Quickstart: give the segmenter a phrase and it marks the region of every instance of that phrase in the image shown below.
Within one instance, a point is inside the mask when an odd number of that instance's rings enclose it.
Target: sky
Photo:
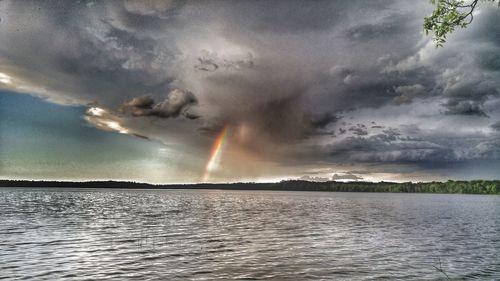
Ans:
[[[457,29],[442,48],[436,48],[431,36],[423,33],[423,18],[432,12],[433,7],[428,0],[314,1],[275,0],[263,1],[160,1],[156,0],[102,1],[18,1],[0,0],[0,179],[121,180],[163,183],[305,180],[423,181],[500,178],[500,10],[495,3],[481,2],[474,12],[474,21],[465,29]]]

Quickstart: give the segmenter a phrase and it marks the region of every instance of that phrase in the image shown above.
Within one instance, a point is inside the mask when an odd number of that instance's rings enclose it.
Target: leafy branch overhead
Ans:
[[[462,0],[431,0],[431,3],[435,5],[436,7],[432,14],[424,19],[424,30],[427,35],[430,31],[434,33],[434,40],[437,47],[442,47],[446,41],[447,34],[452,33],[455,29],[457,27],[465,28],[474,20],[474,10],[479,1],[479,0],[466,1]],[[500,1],[496,0],[483,0],[486,1],[494,2],[498,1],[500,7]]]

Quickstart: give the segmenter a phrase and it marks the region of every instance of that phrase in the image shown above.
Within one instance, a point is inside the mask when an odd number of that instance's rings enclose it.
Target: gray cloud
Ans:
[[[229,70],[241,70],[245,69],[252,68],[254,64],[252,54],[250,53],[236,57],[230,58],[219,58],[217,53],[211,53],[205,50],[202,50],[202,55],[197,58],[197,63],[193,66],[197,69],[202,71],[213,72],[221,68]]]
[[[331,177],[327,177],[315,176],[305,175],[297,179],[300,180],[315,182],[321,182],[336,181],[340,180],[341,181],[348,180],[352,181],[363,180],[363,177],[357,175],[351,172],[348,172],[344,173],[334,173]]]
[[[131,100],[126,102],[121,106],[120,111],[125,113],[129,113],[134,116],[154,116],[162,118],[176,117],[180,114],[191,119],[198,118],[193,114],[188,112],[189,107],[197,103],[197,98],[190,92],[176,89],[169,93],[166,99],[156,104],[153,99],[149,96],[136,97]]]
[[[319,114],[321,115],[312,116],[311,119],[311,124],[314,128],[318,128],[320,129],[324,128],[333,123],[337,122],[337,121],[342,118],[340,116],[329,113]]]
[[[330,179],[325,177],[319,177],[306,175],[299,178],[297,179],[299,180],[315,182],[326,182],[330,181]]]
[[[472,137],[458,141],[454,140],[438,138],[429,140],[407,136],[394,131],[384,131],[384,133],[367,136],[352,136],[337,140],[330,144],[323,147],[320,151],[324,154],[329,156],[331,161],[337,163],[393,163],[419,165],[426,166],[430,163],[456,163],[466,161],[479,160],[481,159],[491,161],[499,159],[500,151],[500,143],[493,137],[488,140],[484,140]]]
[[[368,131],[365,125],[363,124],[356,124],[356,126],[352,126],[347,130],[350,131],[355,135],[361,136],[369,134],[368,133]]]
[[[500,131],[500,121],[499,121],[495,123],[490,126],[491,128],[497,131]]]
[[[500,111],[490,104],[500,96],[499,62],[500,42],[498,37],[500,18],[494,10],[483,9],[471,26],[452,34],[444,48],[436,49],[429,38],[421,34],[423,17],[433,9],[427,1],[314,1],[305,5],[303,1],[115,1],[5,1],[0,1],[0,72],[10,76],[15,83],[3,87],[44,97],[55,102],[85,104],[94,102],[106,108],[121,108],[123,112],[135,116],[153,116],[168,119],[149,124],[127,121],[127,129],[149,138],[175,127],[176,134],[187,134],[180,139],[196,139],[207,132],[216,133],[225,125],[233,126],[238,145],[257,155],[285,165],[288,159],[305,152],[312,146],[325,153],[300,158],[299,162],[336,163],[454,161],[458,159],[489,159],[484,152],[495,154],[497,147],[491,139],[491,120],[498,120]],[[430,102],[438,106],[420,111],[413,110]],[[419,129],[411,132],[403,128],[416,123]],[[180,115],[197,120],[186,125],[185,118],[172,118]],[[353,116],[365,120],[345,120]],[[176,89],[190,89],[194,94]],[[448,128],[461,128],[453,133]],[[102,129],[110,129],[106,122]]]
[[[136,97],[129,101],[125,103],[124,102],[124,107],[138,108],[141,109],[151,109],[153,106],[155,102],[154,101],[150,96],[139,96],[141,97]]]
[[[390,14],[375,23],[366,23],[357,25],[347,29],[346,35],[353,41],[383,40],[391,37],[391,34],[404,32],[405,29],[404,20],[405,15],[401,14],[393,13],[395,14]]]
[[[396,87],[395,89],[395,93],[399,95],[394,98],[394,102],[399,104],[402,103],[407,103],[412,102],[413,98],[421,96],[425,93],[425,87],[419,84],[414,84],[416,85],[400,86]]]
[[[200,57],[199,59],[198,57],[198,62],[194,67],[199,70],[211,72],[216,71],[219,67],[212,59],[208,58],[204,58]]]
[[[124,0],[124,7],[128,12],[145,16],[160,16],[169,10],[175,7],[176,1],[170,0]]]
[[[335,181],[336,180],[355,180],[353,181],[359,180],[363,180],[363,177],[356,175],[350,172],[343,174],[339,174],[335,173],[331,178],[331,180]]]
[[[488,115],[482,109],[480,104],[476,102],[466,101],[462,101],[450,100],[446,105],[447,111],[444,113],[454,115],[452,114],[465,115],[475,115],[484,117],[488,117]]]

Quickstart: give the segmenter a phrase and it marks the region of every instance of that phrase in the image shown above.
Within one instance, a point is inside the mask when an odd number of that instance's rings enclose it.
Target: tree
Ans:
[[[434,33],[434,40],[437,47],[442,47],[446,40],[446,35],[454,31],[456,27],[466,28],[473,20],[474,16],[473,12],[479,0],[466,1],[462,0],[429,0],[437,7],[430,16],[424,18],[424,30],[427,35],[430,31]],[[494,2],[499,0],[483,0]],[[500,0],[499,5],[500,7]]]

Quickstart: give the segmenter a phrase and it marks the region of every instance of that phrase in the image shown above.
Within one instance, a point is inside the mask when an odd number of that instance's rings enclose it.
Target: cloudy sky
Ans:
[[[271,181],[294,178],[310,179],[421,181],[455,179],[500,179],[500,9],[493,3],[480,3],[471,26],[451,34],[443,48],[435,48],[432,38],[422,33],[423,18],[433,11],[429,1],[374,0],[368,1],[157,1],[16,1],[0,0],[0,177],[11,179],[112,179],[154,182],[247,181]]]

